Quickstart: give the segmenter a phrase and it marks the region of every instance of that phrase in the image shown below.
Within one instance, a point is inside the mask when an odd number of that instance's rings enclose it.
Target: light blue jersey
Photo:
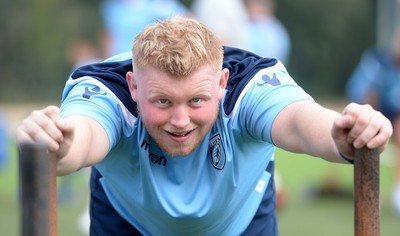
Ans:
[[[93,65],[74,73],[68,81],[63,96],[61,109],[63,117],[75,114],[79,114],[91,117],[99,122],[107,132],[110,143],[110,150],[104,160],[96,165],[102,176],[101,183],[111,203],[121,216],[145,235],[238,235],[246,229],[256,212],[273,173],[266,171],[267,166],[274,161],[275,146],[271,137],[271,129],[275,118],[284,107],[296,101],[312,98],[299,87],[289,75],[283,65],[275,59],[263,59],[265,63],[259,63],[253,60],[247,61],[239,60],[241,49],[225,48],[224,66],[228,67],[231,73],[225,98],[221,102],[219,116],[213,128],[192,154],[182,157],[171,157],[158,146],[149,135],[135,109],[136,104],[128,97],[129,91],[122,93],[126,85],[115,85],[124,80],[125,70],[131,70],[131,58],[117,57],[115,62],[109,61],[100,65]],[[243,71],[239,65],[248,65]],[[239,73],[248,70],[245,75]],[[113,71],[108,67],[117,68]]]

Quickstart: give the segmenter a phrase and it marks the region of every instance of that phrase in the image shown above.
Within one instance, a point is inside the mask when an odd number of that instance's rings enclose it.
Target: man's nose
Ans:
[[[171,116],[170,123],[174,126],[178,128],[184,128],[190,123],[190,119],[189,115],[188,108],[184,106],[177,106],[173,111]]]

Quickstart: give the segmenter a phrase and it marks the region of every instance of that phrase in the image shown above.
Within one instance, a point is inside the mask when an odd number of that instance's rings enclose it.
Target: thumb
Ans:
[[[332,135],[335,141],[336,140],[346,139],[349,132],[354,124],[354,121],[352,117],[348,115],[341,115],[341,116],[335,119],[332,129]]]
[[[61,130],[64,134],[73,132],[74,126],[71,122],[69,122],[64,119],[58,119],[56,122],[57,127]]]
[[[351,116],[345,115],[341,115],[343,116],[338,117],[334,122],[331,132],[332,137],[338,149],[341,153],[343,153],[348,156],[352,156],[353,150],[352,142],[350,141],[349,140],[349,133],[351,129],[354,124],[353,119]]]
[[[57,152],[57,157],[60,158],[64,157],[67,153],[68,153],[73,141],[74,137],[74,131],[75,125],[67,120],[63,119],[59,119],[55,122],[57,126],[63,134],[63,140],[59,143],[60,145],[59,149]]]

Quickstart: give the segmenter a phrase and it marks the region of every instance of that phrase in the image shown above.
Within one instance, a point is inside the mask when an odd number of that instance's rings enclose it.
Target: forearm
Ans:
[[[303,153],[322,158],[328,161],[344,163],[346,162],[340,156],[331,134],[331,130],[335,119],[340,116],[340,114],[332,110],[327,109],[312,101],[300,101],[290,105],[283,110],[281,112],[274,123],[273,134],[275,144],[279,147],[292,152]]]
[[[72,116],[65,118],[65,121],[74,123],[75,128],[74,132],[70,137],[66,137],[60,146],[60,149],[55,153],[58,159],[57,166],[57,175],[67,175],[85,167],[93,165],[102,160],[107,153],[109,145],[107,136],[103,128],[97,122],[90,118],[82,116]]]
[[[309,120],[298,126],[302,142],[300,151],[307,154],[318,157],[331,162],[349,163],[341,157],[340,158],[339,152],[335,143],[332,137],[331,132],[333,125],[335,119],[341,115],[335,111],[321,107],[320,105],[316,104],[316,107],[311,107],[309,111],[306,107],[306,109],[302,111],[304,114],[304,120]],[[310,116],[305,113],[313,114]]]

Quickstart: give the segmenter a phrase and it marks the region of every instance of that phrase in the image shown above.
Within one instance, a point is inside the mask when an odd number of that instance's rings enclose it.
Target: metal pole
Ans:
[[[362,148],[356,151],[354,159],[354,193],[355,211],[354,228],[355,236],[380,236],[380,211],[379,188],[379,152],[375,149]]]
[[[44,145],[25,143],[20,145],[19,162],[20,191],[21,221],[21,236],[57,236],[57,200],[56,177],[56,162],[55,158],[51,158]]]

